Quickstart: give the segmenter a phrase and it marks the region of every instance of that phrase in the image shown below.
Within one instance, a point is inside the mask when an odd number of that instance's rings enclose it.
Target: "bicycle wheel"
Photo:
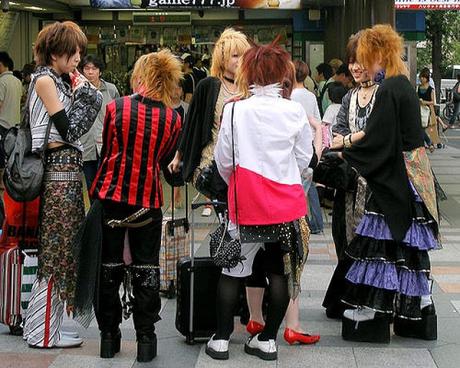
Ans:
[[[444,107],[443,112],[443,117],[448,120],[452,117],[453,113],[453,104],[448,104]]]

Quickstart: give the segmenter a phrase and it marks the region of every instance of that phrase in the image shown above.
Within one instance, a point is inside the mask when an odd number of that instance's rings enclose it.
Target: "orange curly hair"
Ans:
[[[135,64],[131,79],[131,84],[134,90],[138,90],[143,96],[163,102],[168,107],[172,107],[174,104],[175,89],[183,76],[181,62],[167,48],[160,51],[147,54],[140,57]]]
[[[357,59],[366,69],[371,70],[374,64],[380,61],[380,64],[385,71],[385,77],[391,77],[403,74],[407,76],[409,74],[407,68],[402,59],[403,49],[403,38],[395,31],[391,25],[385,24],[378,24],[371,28],[366,29],[361,32],[360,31],[356,53]]]

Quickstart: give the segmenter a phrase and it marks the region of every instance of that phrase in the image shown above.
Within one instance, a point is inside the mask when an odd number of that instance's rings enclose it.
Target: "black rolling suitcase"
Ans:
[[[194,257],[195,244],[194,231],[195,230],[194,215],[195,210],[207,204],[224,204],[220,202],[203,202],[201,203],[192,203],[191,207],[192,211],[191,216],[191,246],[190,257],[185,257],[178,261],[177,266],[177,293],[176,316],[176,328],[181,334],[185,336],[187,344],[193,344],[195,338],[209,338],[216,331],[216,296],[217,286],[221,273],[221,269],[214,264],[211,257]]]

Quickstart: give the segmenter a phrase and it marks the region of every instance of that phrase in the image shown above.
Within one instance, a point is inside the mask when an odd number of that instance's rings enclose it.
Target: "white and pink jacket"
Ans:
[[[233,173],[231,117],[232,103],[228,103],[224,109],[219,135],[214,154],[219,172],[229,186],[228,197],[230,220],[235,224],[234,181],[236,177],[238,216],[238,223],[242,225],[260,225],[277,224],[295,220],[306,215],[307,211],[306,199],[301,182],[301,172],[307,169],[312,156],[312,135],[305,111],[299,103],[282,98],[280,94],[281,89],[276,85],[262,87],[256,86],[251,89],[252,97],[235,103],[234,116],[234,136],[236,175]]]

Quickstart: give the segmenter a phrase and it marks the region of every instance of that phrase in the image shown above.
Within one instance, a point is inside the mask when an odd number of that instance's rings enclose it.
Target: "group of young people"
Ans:
[[[247,353],[268,361],[277,359],[276,337],[281,323],[286,320],[285,340],[291,343],[312,344],[321,337],[305,333],[299,320],[299,297],[302,271],[308,256],[309,228],[306,219],[308,205],[303,185],[307,170],[315,169],[322,155],[321,123],[308,111],[301,85],[306,72],[304,63],[293,63],[289,54],[275,41],[269,45],[252,45],[242,32],[226,29],[214,45],[210,75],[196,85],[185,121],[176,110],[177,88],[183,76],[181,61],[167,49],[141,56],[135,65],[131,80],[134,93],[108,102],[104,116],[98,166],[90,191],[94,201],[85,223],[81,178],[83,167],[81,137],[89,131],[103,104],[102,94],[91,82],[74,72],[86,47],[86,36],[74,22],[50,24],[40,32],[34,50],[38,67],[31,80],[29,108],[34,151],[42,147],[48,123],[51,127],[46,153],[46,173],[41,198],[39,267],[24,325],[24,337],[31,347],[78,347],[83,341],[77,336],[62,333],[61,325],[64,311],[90,314],[93,306],[101,334],[100,357],[111,358],[120,351],[122,314],[133,314],[137,343],[137,361],[150,361],[157,355],[155,325],[160,318],[159,273],[163,195],[159,168],[164,167],[191,182],[212,165],[221,190],[215,199],[228,203],[216,208],[220,219],[227,222],[230,236],[247,240],[241,245],[241,261],[236,267],[222,270],[216,297],[217,330],[206,345],[206,353],[215,359],[227,359],[241,282],[245,280],[250,317],[247,329],[251,336],[243,347]],[[438,215],[432,174],[423,144],[419,102],[401,59],[402,39],[390,26],[378,25],[355,34],[349,42],[348,67],[358,85],[346,94],[339,108],[330,145],[335,151],[323,155],[322,162],[345,162],[357,173],[353,190],[337,189],[333,228],[339,261],[324,303],[329,316],[343,316],[343,337],[355,341],[388,341],[391,316],[395,316],[394,329],[397,334],[422,338],[433,338],[435,312],[430,291],[428,250],[438,247]],[[84,245],[75,246],[76,239],[88,241],[97,256],[88,260]],[[126,232],[133,262],[126,267],[123,257]],[[266,289],[268,305],[265,317],[261,309]],[[373,80],[384,71],[385,77],[378,86]],[[119,288],[123,282],[126,296],[120,301]],[[63,75],[70,74],[71,84],[64,82]]]

